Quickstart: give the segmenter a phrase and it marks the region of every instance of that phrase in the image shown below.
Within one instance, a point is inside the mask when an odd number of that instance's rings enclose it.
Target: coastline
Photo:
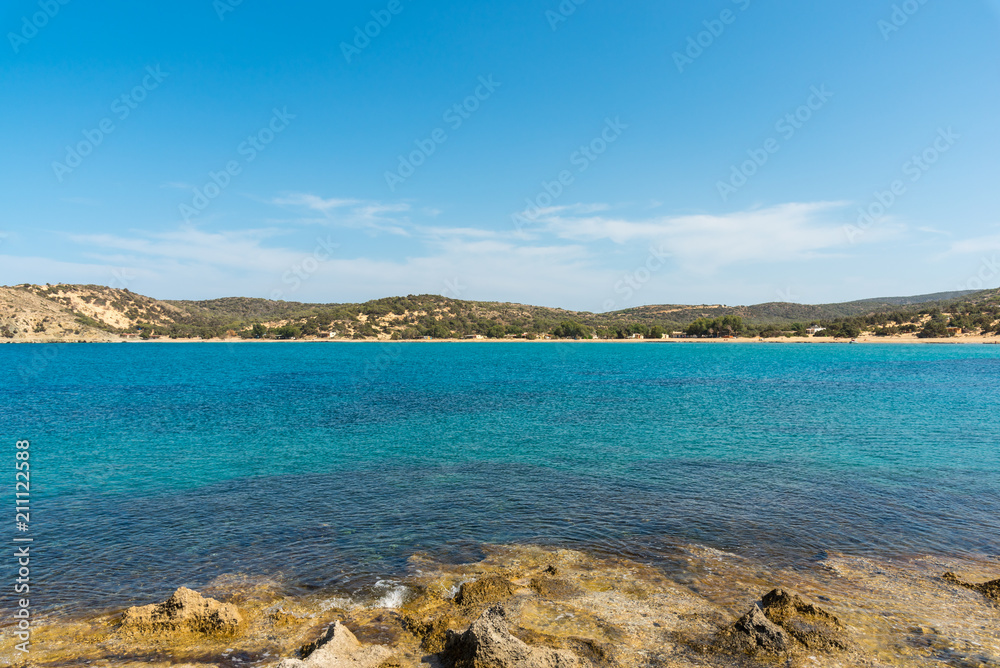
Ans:
[[[689,544],[677,546],[654,563],[639,558],[535,545],[482,545],[484,559],[465,563],[443,563],[420,553],[410,556],[405,577],[382,584],[382,589],[351,597],[327,591],[304,597],[288,597],[277,580],[235,574],[221,575],[200,590],[203,595],[237,606],[242,618],[238,631],[220,636],[169,632],[129,633],[121,626],[122,610],[63,620],[50,616],[35,630],[30,662],[19,662],[8,639],[0,642],[0,659],[12,666],[90,665],[147,668],[181,665],[198,668],[274,667],[283,659],[295,657],[339,621],[366,647],[379,647],[390,660],[369,665],[399,668],[458,665],[441,659],[449,631],[460,634],[494,605],[503,606],[513,637],[537,651],[569,652],[579,660],[578,666],[669,666],[673,667],[771,665],[773,657],[746,653],[730,644],[734,626],[768,592],[776,588],[796,593],[836,619],[845,641],[836,647],[806,647],[793,643],[779,658],[786,666],[874,666],[993,665],[1000,660],[1000,632],[993,623],[997,607],[988,599],[941,576],[951,570],[974,582],[996,577],[997,558],[946,558],[921,555],[887,560],[823,552],[810,567],[776,567],[718,549]]]
[[[130,344],[199,343],[225,344],[230,345],[249,343],[287,344],[320,343],[352,344],[367,343],[418,344],[443,344],[447,343],[474,344],[494,343],[517,344],[758,344],[875,344],[1000,345],[1000,335],[987,336],[977,335],[958,336],[946,338],[918,338],[914,335],[885,337],[861,336],[854,340],[843,338],[819,337],[733,338],[615,339],[436,339],[429,340],[376,338],[358,339],[336,338],[329,339],[317,338],[284,340],[278,339],[250,339],[236,338],[214,339],[176,339],[164,338],[148,340],[125,338],[95,340],[81,339],[37,339],[0,341],[0,344],[126,343]]]

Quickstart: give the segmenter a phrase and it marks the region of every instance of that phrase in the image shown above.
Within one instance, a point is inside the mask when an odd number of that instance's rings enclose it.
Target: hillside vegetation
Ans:
[[[943,302],[957,301],[976,293],[968,291],[964,292],[946,292],[909,297],[876,298],[842,303],[811,305],[783,302],[772,302],[749,306],[693,306],[675,305],[643,306],[618,312],[624,317],[649,322],[667,319],[682,322],[689,322],[698,318],[715,318],[729,315],[740,316],[748,325],[783,324],[847,318],[875,313],[905,310],[909,311],[932,307]]]
[[[199,301],[162,301],[125,290],[93,285],[24,285],[0,288],[0,341],[117,340],[123,337],[188,339],[239,338],[254,339],[331,338],[373,339],[462,338],[658,338],[672,334],[696,337],[805,335],[810,326],[820,328],[816,336],[854,337],[864,332],[874,336],[913,335],[940,338],[963,333],[988,334],[1000,333],[1000,290],[864,300],[837,304],[813,305],[770,303],[750,306],[688,305],[655,305],[599,314],[510,303],[461,301],[436,295],[412,295],[379,299],[359,304],[345,303],[314,304],[236,297]]]

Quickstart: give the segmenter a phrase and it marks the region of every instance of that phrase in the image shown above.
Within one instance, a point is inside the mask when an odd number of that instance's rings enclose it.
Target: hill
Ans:
[[[941,332],[950,328],[979,333],[993,331],[1000,303],[1000,291],[948,292],[908,297],[877,298],[834,304],[808,305],[776,302],[747,306],[699,305],[651,305],[607,313],[592,313],[511,303],[456,300],[437,295],[412,295],[379,299],[359,304],[341,303],[316,304],[235,297],[196,301],[162,301],[125,290],[96,285],[22,285],[0,288],[0,341],[104,341],[124,338],[344,338],[369,339],[458,338],[468,337],[509,338],[517,337],[626,338],[636,335],[658,337],[671,332],[684,332],[693,336],[774,336],[816,325],[833,335],[854,336],[863,331],[888,335]]]
[[[96,341],[115,340],[120,338],[106,331],[91,325],[83,315],[59,303],[23,289],[0,287],[0,341],[16,340],[21,341],[46,341],[50,340],[71,341]]]
[[[790,324],[794,322],[826,320],[850,317],[880,312],[894,311],[904,307],[917,310],[942,303],[953,301],[976,294],[974,290],[962,292],[945,292],[908,297],[875,298],[841,303],[811,305],[783,302],[772,302],[749,306],[695,306],[673,305],[645,306],[619,311],[625,319],[634,319],[645,322],[652,322],[666,319],[687,323],[699,318],[715,318],[731,315],[742,317],[748,324]]]

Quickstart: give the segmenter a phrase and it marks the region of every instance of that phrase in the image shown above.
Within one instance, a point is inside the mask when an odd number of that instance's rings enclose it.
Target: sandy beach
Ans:
[[[486,339],[434,339],[394,340],[387,338],[352,339],[346,338],[309,338],[289,340],[228,338],[218,339],[172,339],[165,337],[147,340],[109,336],[101,340],[77,339],[55,339],[50,337],[40,336],[14,341],[0,341],[0,343],[56,344],[79,343],[120,343],[143,344],[180,343],[218,343],[231,345],[246,343],[270,343],[274,344],[319,343],[353,344],[364,343],[425,344],[459,343],[466,344],[498,343],[525,344],[650,344],[654,343],[673,344],[739,344],[762,343],[791,344],[915,344],[1000,345],[1000,335],[962,335],[946,338],[918,338],[915,334],[883,337],[863,335],[855,339],[824,337],[782,337],[764,338],[742,337],[718,338],[620,339]]]

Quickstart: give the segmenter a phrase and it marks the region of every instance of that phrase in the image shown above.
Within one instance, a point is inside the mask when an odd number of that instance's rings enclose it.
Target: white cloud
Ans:
[[[65,261],[44,257],[0,255],[0,285],[15,285],[25,283],[31,283],[43,285],[47,283],[53,284],[62,283],[115,285],[117,268],[106,264]]]
[[[112,270],[137,277],[129,289],[162,298],[208,298],[232,295],[271,297],[280,292],[282,299],[319,302],[358,301],[392,295],[427,292],[469,299],[489,299],[595,310],[612,301],[618,308],[646,303],[752,302],[773,300],[778,289],[794,288],[793,293],[813,296],[833,290],[821,272],[802,272],[803,263],[835,258],[872,280],[867,268],[878,249],[873,243],[899,234],[900,224],[884,220],[863,235],[864,244],[850,245],[843,225],[852,219],[839,202],[795,203],[718,215],[652,216],[644,203],[635,205],[636,219],[606,204],[576,204],[546,209],[527,237],[502,221],[498,230],[467,223],[449,227],[405,202],[389,203],[348,199],[333,199],[298,193],[266,201],[291,209],[289,218],[260,229],[214,231],[189,225],[158,233],[79,234],[68,237],[80,247],[66,259],[83,259],[80,263],[48,264],[52,276],[27,271],[25,263],[6,273],[9,281],[112,282]],[[406,245],[376,243],[321,227],[317,238],[303,237],[301,224],[316,224],[407,236]],[[1000,236],[954,243],[955,252],[971,249],[1000,248]],[[894,282],[905,283],[914,266],[884,268]],[[621,286],[638,280],[642,287],[624,295]],[[651,249],[656,249],[656,271],[647,272]],[[326,240],[323,253],[315,254],[318,237]],[[750,266],[755,281],[744,280]]]
[[[956,241],[951,244],[945,255],[974,254],[1000,250],[1000,234],[996,234]]]
[[[307,217],[298,219],[296,222],[308,224],[320,223],[387,233],[402,236],[409,236],[411,223],[407,215],[411,208],[408,203],[384,203],[351,199],[323,198],[312,194],[302,193],[293,193],[271,200],[272,204],[322,213],[324,218]]]
[[[453,228],[445,227],[417,227],[417,231],[422,235],[435,240],[458,238],[468,238],[491,239],[500,237],[501,235],[494,231],[485,229],[468,227],[457,227]]]
[[[611,205],[603,203],[578,203],[569,205],[560,205],[545,207],[526,209],[516,214],[530,221],[535,221],[540,220],[561,214],[570,214],[581,215],[610,210]]]
[[[274,204],[282,205],[304,207],[325,213],[338,209],[353,206],[361,203],[361,200],[329,198],[325,199],[315,195],[303,193],[293,193],[285,196],[276,198],[272,200]]]
[[[68,203],[90,206],[99,206],[103,203],[99,200],[94,198],[80,197],[63,197],[61,200]]]
[[[546,229],[560,238],[581,241],[607,240],[617,244],[654,243],[664,246],[687,268],[715,269],[741,262],[781,262],[805,260],[830,251],[847,247],[849,242],[843,228],[843,222],[834,214],[846,205],[840,202],[819,202],[815,203],[792,203],[766,208],[720,215],[709,214],[661,217],[638,221],[602,216],[576,216],[550,215],[540,219]]]
[[[358,248],[351,257],[343,248],[326,247],[324,253],[314,253],[314,243],[294,248],[273,246],[281,230],[261,229],[211,232],[189,226],[166,232],[156,233],[73,235],[68,238],[82,247],[82,254],[100,264],[76,266],[76,274],[94,282],[109,283],[115,274],[137,277],[128,288],[161,298],[208,298],[233,295],[274,297],[278,292],[284,300],[331,302],[363,300],[393,295],[428,292],[470,299],[488,298],[565,306],[568,293],[580,290],[604,294],[611,288],[613,272],[594,267],[595,258],[583,244],[525,245],[478,228],[415,228],[419,242],[410,258],[360,257]]]
[[[174,231],[159,233],[141,233],[137,236],[129,237],[108,234],[96,235],[70,235],[70,239],[84,246],[100,249],[104,252],[87,252],[92,257],[111,264],[141,267],[152,261],[167,261],[183,266],[208,266],[248,271],[273,270],[289,265],[302,255],[286,249],[264,248],[259,244],[262,240],[276,236],[280,232],[274,229],[209,232],[190,227],[183,227]],[[120,251],[110,254],[106,251]]]

